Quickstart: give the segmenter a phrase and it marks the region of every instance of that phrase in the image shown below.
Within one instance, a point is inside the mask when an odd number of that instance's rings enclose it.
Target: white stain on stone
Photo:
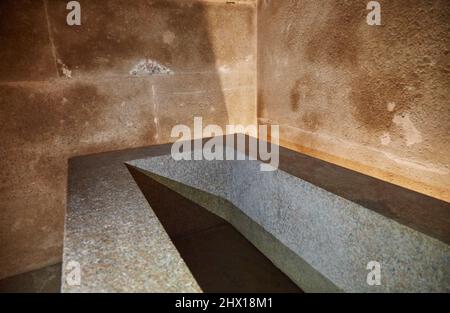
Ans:
[[[72,71],[59,59],[58,58],[57,63],[60,65],[62,73],[66,78],[72,78]]]
[[[398,114],[394,116],[393,121],[396,125],[402,128],[403,133],[406,140],[406,145],[409,146],[419,143],[423,141],[421,133],[419,132],[412,122],[408,113],[404,113],[406,114]]]
[[[144,76],[162,74],[170,75],[174,73],[173,72],[172,70],[162,65],[157,62],[150,59],[144,59],[140,61],[130,70],[129,74],[135,76]]]
[[[230,67],[226,65],[223,65],[219,67],[219,72],[222,73],[230,73],[231,71]]]
[[[166,44],[170,45],[174,42],[175,38],[175,34],[173,32],[169,31],[165,31],[163,35],[163,42]]]
[[[396,106],[395,102],[389,102],[387,105],[387,109],[389,112],[393,112]]]
[[[403,158],[400,157],[391,153],[385,151],[381,151],[384,156],[398,164],[416,170],[430,172],[441,175],[448,175],[450,172],[450,170],[443,165],[438,164],[426,163],[415,160]]]
[[[347,140],[336,138],[334,134],[333,135],[324,133],[308,131],[290,126],[285,126],[286,128],[305,135],[317,137],[328,143],[328,146],[334,146],[345,147],[352,151],[364,151],[381,155],[392,161],[405,167],[408,167],[412,169],[444,175],[450,174],[450,170],[448,169],[448,165],[428,163],[421,162],[413,159],[407,159],[380,149],[363,145]],[[279,122],[272,120],[260,118],[260,121],[266,124],[279,124]]]
[[[381,144],[386,146],[390,144],[391,142],[391,138],[389,133],[385,132],[380,136],[380,138]]]

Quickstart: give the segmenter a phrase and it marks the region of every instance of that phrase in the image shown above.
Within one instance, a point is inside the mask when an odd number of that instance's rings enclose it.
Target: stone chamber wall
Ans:
[[[179,124],[192,125],[194,116],[202,116],[204,124],[256,124],[256,54],[256,7],[254,1],[239,1],[173,0],[113,0],[103,1],[81,0],[81,26],[67,26],[66,0],[16,0],[0,2],[0,213],[0,279],[61,261],[67,182],[67,159],[74,156],[171,142],[170,133],[173,126]]]
[[[450,79],[450,44],[448,37],[450,26],[450,2],[445,0],[427,1],[400,0],[396,1],[381,0],[381,26],[369,26],[366,21],[368,1],[362,0],[282,0],[260,0],[258,8],[258,117],[260,124],[279,124],[282,145],[354,170],[445,200],[450,202],[450,106],[449,101]]]
[[[61,258],[67,183],[67,159],[74,156],[171,142],[170,131],[175,124],[192,125],[194,116],[202,116],[204,124],[280,124],[281,145],[450,202],[450,109],[448,99],[450,63],[448,33],[450,26],[450,1],[380,0],[382,11],[382,26],[368,26],[366,0],[267,0],[251,1],[199,0],[138,0],[80,1],[82,9],[82,26],[67,26],[66,0],[15,0],[0,2],[0,243],[0,279],[59,262]]]

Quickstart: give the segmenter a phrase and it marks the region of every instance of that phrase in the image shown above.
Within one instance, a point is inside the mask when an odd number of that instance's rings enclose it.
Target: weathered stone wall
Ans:
[[[280,124],[281,144],[326,160],[445,200],[450,201],[450,106],[449,101],[450,79],[450,44],[448,37],[450,26],[450,2],[443,0],[431,1],[381,0],[381,26],[369,26],[366,21],[368,0],[282,0],[261,0],[258,4],[258,115],[260,123]]]
[[[65,0],[12,0],[0,2],[0,175],[0,278],[27,271],[60,261],[67,187],[67,159],[73,156],[169,142],[171,128],[177,124],[192,124],[194,116],[202,116],[205,123],[213,123],[223,126],[228,123],[256,124],[255,90],[256,34],[255,4],[251,1],[236,1],[230,5],[226,1],[186,0],[115,0],[103,1],[81,0],[82,26],[67,26],[66,19],[68,12]],[[152,60],[169,70],[171,74],[152,75]]]
[[[450,26],[450,5],[448,1],[382,1],[382,26],[367,26],[367,1],[260,0],[256,13],[254,1],[196,0],[136,0],[82,1],[82,26],[66,25],[66,0],[13,0],[0,2],[0,174],[0,278],[60,261],[66,195],[67,159],[72,156],[169,142],[171,127],[181,123],[191,125],[194,116],[203,116],[204,123],[235,124],[269,123],[281,124],[281,144],[340,165],[449,201],[450,169],[450,109],[448,99],[450,63],[448,33]],[[155,61],[169,74],[153,75]],[[258,19],[258,48],[256,44],[256,15]],[[258,105],[256,101],[256,75],[258,80]]]

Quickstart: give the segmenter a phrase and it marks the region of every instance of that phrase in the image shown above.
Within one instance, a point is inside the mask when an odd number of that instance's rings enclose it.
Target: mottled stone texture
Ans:
[[[147,201],[125,166],[125,162],[137,156],[149,155],[151,149],[132,149],[69,159],[68,204],[65,222],[63,258],[63,269],[61,291],[66,293],[75,292],[197,292],[201,290],[162,226],[149,206]],[[79,286],[70,286],[65,277],[70,271],[66,270],[68,264],[73,261],[80,263],[81,281]]]
[[[362,206],[323,189],[289,173],[278,169],[272,172],[260,172],[260,161],[174,161],[170,155],[164,155],[128,162],[134,166],[145,171],[153,178],[226,219],[238,228],[242,216],[236,215],[230,206],[223,205],[224,201],[216,201],[214,197],[219,197],[229,202],[301,258],[302,262],[296,261],[294,265],[298,273],[285,272],[298,283],[303,290],[323,291],[332,289],[333,285],[346,292],[448,292],[450,288],[450,248],[447,243],[437,240]],[[382,284],[378,286],[368,286],[367,281],[367,264],[374,259],[382,264]],[[270,252],[271,241],[258,242],[262,232],[258,230],[253,237],[262,247],[263,251]],[[317,275],[301,278],[303,270],[311,275],[310,267],[323,276],[318,287]],[[210,195],[213,200],[209,200],[178,184],[197,189]],[[320,173],[325,164],[317,164],[309,168],[311,172]],[[277,265],[286,272],[286,265],[275,259]],[[281,152],[282,162],[287,162],[285,152]],[[361,191],[361,197],[366,196]],[[414,193],[410,191],[412,199]]]
[[[72,156],[115,150],[173,141],[169,133],[175,124],[192,123],[194,115],[203,117],[206,122],[220,124],[233,123],[256,124],[255,75],[256,63],[255,4],[249,1],[238,1],[234,4],[228,4],[224,1],[180,0],[93,1],[81,0],[82,25],[69,27],[66,23],[66,0],[13,0],[0,2],[0,160],[0,278],[60,262],[67,183],[67,159]],[[153,60],[173,71],[173,75],[133,76],[129,72],[140,62],[147,59]]]
[[[367,26],[366,19],[368,1],[354,0],[341,1],[287,0],[283,1],[265,0],[258,3],[258,115],[260,123],[281,124],[281,144],[315,156],[424,193],[449,201],[450,170],[449,137],[450,130],[449,77],[450,66],[448,33],[450,26],[450,2],[445,0],[431,1],[380,1],[382,12],[382,26]]]
[[[0,75],[0,81],[35,80],[42,80],[57,76],[56,73],[55,61],[52,55],[52,49],[46,20],[46,16],[42,1],[28,0],[19,0],[15,1],[1,1],[0,6],[0,62],[1,66]]]

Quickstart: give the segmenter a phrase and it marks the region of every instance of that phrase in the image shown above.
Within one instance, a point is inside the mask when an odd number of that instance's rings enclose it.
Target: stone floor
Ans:
[[[7,278],[0,281],[0,293],[60,293],[61,277],[61,263],[59,263],[48,267]]]

